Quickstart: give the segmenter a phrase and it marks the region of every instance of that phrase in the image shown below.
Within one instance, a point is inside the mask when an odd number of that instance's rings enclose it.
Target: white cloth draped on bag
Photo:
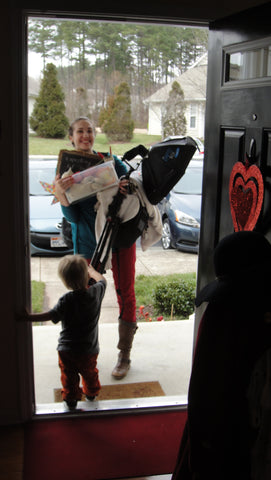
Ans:
[[[146,207],[149,216],[147,229],[144,230],[140,238],[140,243],[142,251],[146,251],[151,246],[159,241],[162,235],[162,231],[163,227],[160,213],[158,208],[156,205],[152,205],[148,200],[143,188],[142,181],[131,174],[129,181],[135,186],[135,192],[126,196],[122,203],[119,211],[117,214],[120,218],[122,222],[126,222],[135,217],[139,210],[141,204]],[[107,217],[108,208],[118,191],[118,185],[98,193],[97,194],[97,213],[95,227],[96,240],[98,241],[102,233]],[[105,268],[111,268],[111,251],[110,253]]]

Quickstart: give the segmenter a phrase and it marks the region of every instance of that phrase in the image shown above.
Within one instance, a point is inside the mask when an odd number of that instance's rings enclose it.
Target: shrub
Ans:
[[[195,297],[196,285],[194,281],[173,281],[166,283],[162,283],[156,286],[154,290],[154,305],[157,310],[167,315],[171,315],[172,309],[175,316],[177,315],[186,318],[193,313],[194,309],[194,303]]]
[[[130,88],[126,82],[123,82],[115,88],[115,93],[113,97],[109,97],[107,108],[108,109],[102,110],[99,120],[99,122],[102,127],[103,132],[107,135],[108,139],[114,141],[130,141],[133,137],[134,123],[132,119],[131,108]]]
[[[32,114],[30,117],[30,125],[37,135],[43,138],[64,138],[67,134],[69,123],[65,113],[64,93],[57,79],[57,70],[54,64],[49,63],[46,67],[43,80],[42,80],[39,94],[35,102]]]
[[[186,124],[185,109],[186,107],[184,97],[184,93],[179,83],[174,81],[167,101],[166,102],[162,118],[162,122],[163,136],[164,138],[170,135],[186,135]]]

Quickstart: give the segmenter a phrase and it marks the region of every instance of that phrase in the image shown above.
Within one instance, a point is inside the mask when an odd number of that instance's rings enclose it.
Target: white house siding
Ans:
[[[207,53],[182,75],[174,79],[169,83],[144,100],[144,102],[148,107],[148,133],[155,135],[162,135],[162,109],[166,102],[174,80],[178,82],[183,90],[186,107],[185,115],[187,122],[187,130],[186,134],[192,136],[204,139],[205,115],[206,93],[207,67]],[[191,116],[195,116],[195,123],[191,126]]]
[[[33,111],[35,100],[36,102],[36,97],[33,97],[29,96],[28,99],[28,111],[29,117],[30,117]]]
[[[185,116],[186,116],[187,124],[187,129],[186,134],[193,137],[197,137],[203,139],[204,137],[205,115],[205,104],[202,102],[190,102],[192,103],[188,103]],[[191,126],[191,116],[195,117],[195,127]],[[191,107],[195,109],[191,115]]]
[[[187,125],[186,135],[203,139],[204,137],[205,113],[205,107],[204,103],[190,102],[192,103],[188,103],[185,114]],[[148,135],[162,135],[162,105],[153,103],[149,105],[149,114]],[[196,110],[195,113],[195,127],[191,127],[191,105],[195,105]]]
[[[161,104],[159,103],[153,103],[149,105],[149,119],[148,130],[148,134],[153,135],[161,135],[161,119],[162,115],[161,111]]]
[[[39,92],[40,84],[40,80],[37,80],[31,77],[28,77],[28,121],[33,111],[34,105]],[[28,129],[29,127],[29,133],[33,133],[29,124]]]

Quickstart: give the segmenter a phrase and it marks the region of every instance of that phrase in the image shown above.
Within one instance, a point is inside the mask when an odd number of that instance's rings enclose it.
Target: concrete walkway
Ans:
[[[189,320],[182,321],[156,322],[139,322],[139,327],[135,336],[132,352],[132,361],[131,368],[127,376],[119,382],[124,383],[155,381],[159,382],[166,395],[186,395],[189,381],[191,365],[194,321],[192,315]],[[60,326],[51,324],[33,327],[36,403],[41,404],[53,402],[53,389],[61,387],[57,362],[57,356],[56,347]],[[101,384],[108,385],[117,383],[110,374],[117,358],[118,324],[118,309],[115,291],[111,271],[107,271],[106,276],[108,284],[102,307],[100,322],[100,351],[98,365]],[[159,246],[154,246],[144,253],[137,247],[136,275],[142,274],[147,275],[193,272],[197,270],[198,255],[182,253],[176,250],[165,251]],[[51,308],[66,290],[56,275],[59,258],[31,257],[31,272],[32,280],[43,280],[46,284],[44,309]]]

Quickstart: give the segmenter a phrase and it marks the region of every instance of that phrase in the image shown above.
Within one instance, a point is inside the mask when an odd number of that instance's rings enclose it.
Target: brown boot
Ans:
[[[117,363],[112,372],[112,376],[113,376],[117,379],[121,379],[125,377],[130,367],[131,360],[130,359],[130,353],[132,346],[134,335],[136,331],[137,327],[136,322],[127,322],[119,318],[119,341],[117,347],[120,351]]]

